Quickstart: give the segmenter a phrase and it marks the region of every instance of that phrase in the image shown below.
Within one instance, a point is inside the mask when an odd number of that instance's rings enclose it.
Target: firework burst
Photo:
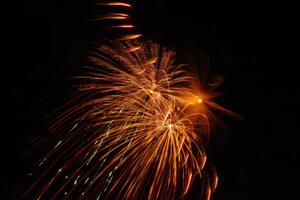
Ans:
[[[187,65],[177,64],[175,52],[150,41],[146,42],[133,41],[114,41],[102,45],[89,57],[90,65],[84,67],[85,74],[74,78],[78,81],[78,96],[63,108],[64,110],[50,126],[48,130],[61,138],[54,147],[36,166],[42,169],[42,173],[24,195],[23,198],[52,199],[72,199],[76,198],[93,199],[185,199],[192,185],[194,178],[200,176],[202,184],[202,195],[203,199],[209,199],[211,192],[215,190],[217,183],[217,176],[213,169],[207,167],[205,151],[214,117],[207,107],[212,106],[219,107],[210,100],[212,95],[200,90],[195,76],[187,71]]]

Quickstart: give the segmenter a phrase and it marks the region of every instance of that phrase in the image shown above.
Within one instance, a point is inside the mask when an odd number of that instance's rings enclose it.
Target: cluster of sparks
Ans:
[[[154,199],[186,199],[196,177],[200,177],[202,186],[200,194],[203,199],[210,199],[211,194],[216,188],[218,178],[213,168],[208,164],[205,152],[214,116],[208,107],[220,108],[210,100],[212,95],[203,90],[196,77],[188,71],[187,65],[177,64],[175,52],[149,40],[144,42],[139,39],[140,34],[123,36],[122,40],[114,40],[100,46],[89,58],[90,64],[84,67],[85,73],[76,77],[78,84],[78,96],[65,106],[63,111],[51,125],[49,131],[56,134],[61,138],[53,148],[37,165],[43,171],[28,190],[24,193],[23,198],[46,199]],[[129,17],[125,14],[113,13],[98,19],[123,19]],[[101,5],[132,7],[129,3],[109,2]],[[132,25],[119,25],[119,28],[132,28]]]

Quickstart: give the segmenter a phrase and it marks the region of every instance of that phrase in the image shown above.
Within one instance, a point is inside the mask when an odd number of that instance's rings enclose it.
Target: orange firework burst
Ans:
[[[40,199],[71,199],[75,198],[104,199],[185,199],[196,176],[202,177],[202,197],[209,200],[211,192],[215,190],[217,183],[217,177],[214,171],[210,174],[205,172],[206,164],[205,148],[208,141],[213,114],[208,110],[209,106],[219,107],[210,101],[212,94],[208,94],[200,89],[195,76],[188,72],[186,65],[178,65],[173,51],[152,42],[141,42],[137,40],[130,41],[115,41],[102,45],[89,58],[91,65],[83,67],[86,71],[84,75],[75,77],[79,83],[79,96],[65,106],[64,110],[50,127],[50,131],[58,134],[61,138],[52,150],[38,163],[38,167],[43,167],[43,173],[26,193],[24,197],[34,197]]]

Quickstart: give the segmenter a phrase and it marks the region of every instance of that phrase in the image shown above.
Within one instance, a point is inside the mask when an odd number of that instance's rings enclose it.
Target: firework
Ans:
[[[120,35],[114,40],[101,44],[99,48],[90,55],[88,65],[83,67],[84,73],[75,77],[78,94],[58,112],[60,113],[49,127],[49,132],[53,133],[58,140],[54,147],[35,165],[36,175],[29,173],[34,182],[23,195],[24,199],[149,199],[187,199],[195,179],[200,179],[201,184],[200,199],[210,199],[211,193],[215,191],[218,179],[214,168],[207,160],[205,150],[215,118],[210,108],[220,109],[229,112],[211,101],[214,95],[210,90],[206,90],[195,74],[191,73],[188,65],[178,64],[175,52],[151,41],[142,42],[141,35],[135,31]],[[135,27],[130,21],[131,17],[127,14],[118,12],[101,15],[93,21],[113,20],[117,23],[105,28],[116,30],[123,29],[130,31]],[[131,4],[119,2],[104,2],[96,5],[105,6],[131,8]]]
[[[208,200],[211,192],[216,188],[217,180],[216,174],[205,174],[206,159],[205,150],[210,132],[212,114],[208,109],[208,105],[213,105],[209,98],[211,95],[200,90],[196,85],[196,78],[186,70],[186,65],[176,64],[175,52],[150,41],[144,42],[134,40],[130,42],[115,41],[102,45],[89,57],[90,65],[84,67],[85,74],[74,78],[78,81],[78,97],[65,106],[63,111],[49,128],[49,131],[59,135],[61,139],[54,147],[37,165],[42,168],[43,173],[26,193],[24,197],[63,199],[81,198],[97,199],[184,199],[192,185],[193,179],[197,176],[201,177],[203,188],[202,195]]]

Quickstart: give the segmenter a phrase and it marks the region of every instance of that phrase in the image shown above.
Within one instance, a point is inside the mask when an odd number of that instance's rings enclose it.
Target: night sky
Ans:
[[[195,55],[206,53],[209,57],[212,71],[225,77],[225,81],[217,90],[225,95],[215,99],[218,103],[242,116],[238,121],[227,116],[219,115],[229,127],[230,131],[217,131],[208,150],[210,157],[214,162],[220,177],[219,186],[213,199],[229,200],[284,199],[295,199],[300,198],[298,190],[299,180],[299,166],[297,162],[299,158],[299,117],[300,105],[298,64],[294,61],[299,56],[296,41],[294,11],[285,5],[262,4],[258,1],[220,4],[216,1],[208,4],[203,1],[139,0],[133,13],[138,30],[146,36],[173,48],[188,50]],[[4,109],[4,128],[1,132],[1,187],[0,199],[14,199],[17,189],[16,185],[28,170],[35,157],[23,155],[33,147],[29,144],[29,138],[45,133],[43,117],[66,101],[72,91],[70,78],[73,67],[81,64],[82,60],[94,46],[104,31],[95,23],[87,22],[98,11],[86,1],[82,0],[41,1],[29,0],[12,9],[15,13],[8,24],[8,62],[2,66],[2,79],[6,103],[2,105]]]

